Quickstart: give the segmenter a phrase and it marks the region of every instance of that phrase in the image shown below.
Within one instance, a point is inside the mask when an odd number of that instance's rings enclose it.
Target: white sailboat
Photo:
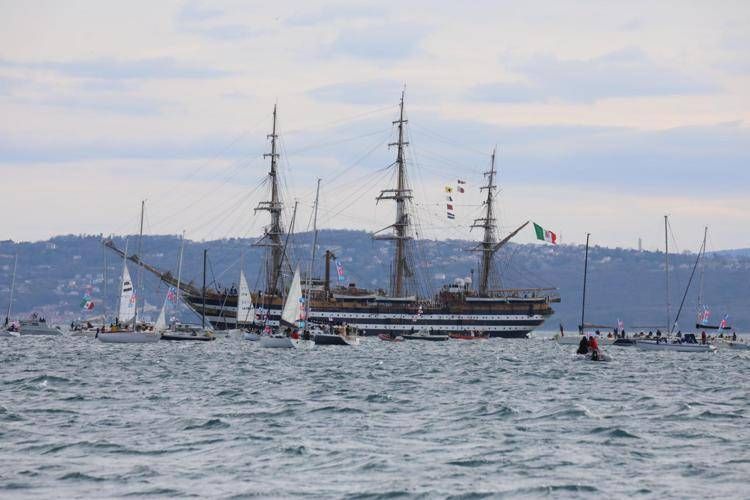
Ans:
[[[18,257],[17,253],[15,256],[11,284],[9,292],[9,301],[4,324],[0,332],[0,338],[13,338],[19,336],[18,325],[10,320],[14,295],[14,291]]]
[[[153,330],[148,330],[143,326],[138,325],[138,310],[137,306],[138,296],[133,285],[127,265],[127,250],[123,256],[123,270],[121,286],[118,321],[109,331],[102,332],[97,335],[98,340],[104,343],[150,343],[159,341],[160,334]],[[141,203],[141,212],[138,255],[140,259],[143,228],[143,222],[145,202]]]
[[[289,291],[287,295],[281,317],[281,324],[276,332],[268,334],[263,334],[260,336],[259,345],[266,348],[297,348],[300,344],[299,333],[295,330],[302,316],[303,309],[302,300],[302,293],[299,266],[295,271]]]

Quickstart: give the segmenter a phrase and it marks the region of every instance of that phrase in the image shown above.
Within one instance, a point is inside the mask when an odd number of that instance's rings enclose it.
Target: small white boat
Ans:
[[[18,337],[19,333],[15,331],[11,331],[6,329],[2,329],[1,331],[0,329],[0,338],[5,338]]]
[[[587,354],[575,354],[574,359],[578,361],[606,362],[612,361],[612,357],[604,352],[600,352],[598,359],[593,359],[591,353]]]
[[[681,343],[675,342],[662,342],[638,340],[636,343],[636,347],[642,350],[655,351],[665,351],[688,352],[716,352],[716,346],[709,344]]]
[[[299,340],[282,334],[265,334],[260,336],[259,345],[265,348],[297,348],[299,344]]]
[[[150,343],[159,341],[160,338],[160,334],[154,332],[144,331],[121,331],[98,333],[97,338],[100,342],[107,343]]]
[[[21,336],[59,336],[64,335],[59,327],[53,327],[47,324],[46,320],[42,319],[33,318],[28,320],[20,320],[19,332]]]
[[[244,340],[253,341],[258,341],[261,339],[261,335],[257,333],[253,332],[244,332],[243,334],[243,338]]]

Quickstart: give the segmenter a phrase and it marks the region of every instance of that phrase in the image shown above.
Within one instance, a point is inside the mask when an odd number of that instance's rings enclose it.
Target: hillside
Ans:
[[[7,303],[14,253],[19,252],[19,262],[14,309],[16,315],[39,311],[56,321],[67,321],[80,315],[79,304],[84,292],[89,288],[97,305],[95,312],[101,313],[105,289],[103,277],[105,255],[107,262],[107,307],[113,309],[122,264],[111,251],[105,251],[97,236],[59,236],[43,242],[0,242],[0,305],[4,314]],[[665,323],[664,253],[594,247],[590,250],[587,321],[612,325],[621,317],[627,325],[652,325]],[[571,329],[579,322],[583,265],[583,248],[579,246],[518,245],[510,243],[497,257],[497,267],[504,287],[557,286],[563,301],[556,305],[556,315],[548,321],[547,328],[555,329],[560,322]],[[728,253],[713,253],[705,258],[704,301],[712,306],[716,321],[729,312],[733,324],[740,330],[750,330],[750,257]],[[186,244],[183,278],[201,283],[202,249],[208,249],[209,260],[208,281],[224,287],[236,282],[241,254],[251,289],[261,288],[262,250],[251,246],[252,240],[227,239],[202,242],[190,241]],[[320,233],[320,250],[333,250],[345,266],[346,281],[373,288],[387,288],[391,251],[387,243],[373,242],[367,233],[359,231],[329,230]],[[469,276],[477,263],[477,254],[467,251],[473,243],[464,241],[420,241],[416,268],[422,294],[456,278]],[[144,259],[158,268],[175,272],[179,242],[176,236],[147,236],[143,242]],[[671,255],[671,299],[673,316],[677,310],[695,259],[695,254]],[[697,272],[680,323],[684,328],[693,323],[697,306],[699,276]],[[163,299],[164,286],[144,272],[146,296],[150,310]],[[300,234],[290,243],[295,256],[309,256],[310,234]],[[322,259],[318,259],[316,275],[322,273]],[[120,238],[115,241],[122,248],[126,240]],[[131,238],[128,244],[132,253],[135,240]],[[136,279],[136,270],[131,266],[132,275]]]

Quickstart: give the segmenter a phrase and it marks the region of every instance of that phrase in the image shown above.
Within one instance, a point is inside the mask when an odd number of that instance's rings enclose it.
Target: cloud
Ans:
[[[68,77],[108,80],[140,80],[173,79],[212,79],[227,76],[228,72],[221,70],[189,65],[168,57],[139,59],[121,60],[106,58],[60,62],[56,61],[32,62],[19,62],[4,60],[0,60],[0,67],[34,70],[51,71]]]
[[[291,26],[307,27],[322,24],[326,24],[337,21],[342,20],[350,21],[356,19],[382,18],[384,14],[384,7],[378,7],[361,5],[346,4],[333,4],[322,6],[317,6],[312,10],[304,11],[295,13],[285,18],[284,23]]]
[[[318,101],[343,103],[361,105],[376,105],[395,102],[402,84],[394,80],[372,80],[370,81],[338,83],[319,87],[309,91],[308,95],[312,98]]]
[[[681,95],[703,95],[719,92],[719,88],[714,84],[658,64],[650,59],[644,52],[636,48],[627,48],[587,60],[560,60],[553,56],[537,56],[512,68],[523,77],[523,81],[490,83],[476,86],[470,91],[471,98],[479,101],[516,103],[525,102],[544,102],[552,100],[579,103],[589,103],[608,98],[639,97],[657,97]]]
[[[329,52],[334,55],[342,55],[357,58],[375,60],[393,60],[409,58],[419,52],[420,44],[427,34],[427,30],[423,27],[405,23],[392,23],[388,24],[378,24],[359,27],[348,27],[339,31],[337,36],[329,48]]]

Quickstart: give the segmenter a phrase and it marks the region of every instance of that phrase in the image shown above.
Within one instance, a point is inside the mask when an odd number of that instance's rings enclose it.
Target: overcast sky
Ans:
[[[710,249],[750,247],[750,3],[745,1],[517,2],[482,1],[268,2],[132,1],[24,2],[0,1],[0,177],[2,184],[0,239],[42,239],[59,233],[135,233],[140,199],[148,198],[147,232],[173,234],[185,229],[191,239],[256,235],[267,221],[264,215],[253,217],[252,207],[266,194],[262,181],[273,105],[278,102],[286,202],[301,202],[297,228],[307,228],[316,177],[323,177],[320,226],[376,230],[391,223],[393,206],[373,200],[379,191],[392,185],[390,141],[400,93],[405,84],[409,125],[409,170],[422,236],[434,238],[480,237],[467,229],[479,209],[479,187],[493,146],[498,148],[500,226],[506,232],[529,218],[562,235],[563,242],[583,242],[587,230],[598,245],[635,247],[640,236],[649,250],[663,245],[663,214],[670,214],[677,250],[697,249],[704,225],[710,225]],[[456,221],[445,219],[442,188],[462,177],[468,192],[456,200]],[[517,240],[531,241],[531,231]]]

